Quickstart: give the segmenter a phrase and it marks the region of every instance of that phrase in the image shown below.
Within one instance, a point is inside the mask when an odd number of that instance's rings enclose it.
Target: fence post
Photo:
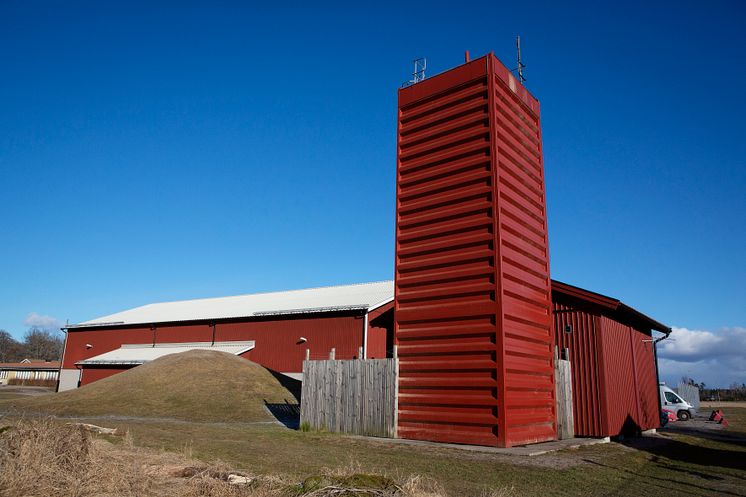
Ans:
[[[358,358],[359,360],[363,359],[363,348],[361,345],[358,350]]]
[[[310,349],[306,349],[305,352],[305,359],[306,361],[310,360]]]
[[[335,348],[331,348],[329,356],[329,360],[335,360]]]

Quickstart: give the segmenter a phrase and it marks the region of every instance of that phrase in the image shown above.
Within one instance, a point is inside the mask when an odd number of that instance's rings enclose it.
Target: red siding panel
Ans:
[[[603,376],[603,390],[608,434],[613,435],[634,431],[640,417],[638,399],[637,379],[634,370],[633,346],[630,337],[630,328],[603,316],[599,319],[601,330],[600,338],[602,352]]]
[[[393,337],[393,302],[392,302],[370,312],[368,318],[368,335],[366,356],[370,359],[379,359],[387,357]]]
[[[102,329],[69,330],[65,344],[64,359],[62,369],[76,369],[75,363],[116,349],[125,344],[152,344],[154,340],[154,332],[148,327],[116,330]],[[89,349],[88,345],[93,345]]]
[[[351,359],[357,356],[359,347],[363,346],[363,317],[359,315],[340,314],[310,316],[285,316],[234,322],[219,322],[214,325],[215,341],[238,341],[255,340],[255,349],[242,356],[275,371],[301,373],[306,349],[310,349],[312,358],[328,358],[330,349],[335,347],[337,359]],[[76,362],[116,349],[125,344],[171,343],[213,341],[213,324],[185,324],[136,327],[116,327],[68,331],[63,368],[74,369]],[[88,373],[94,369],[86,368],[84,377],[99,379],[95,375],[104,373]],[[307,342],[300,342],[300,337],[305,337]]]
[[[653,347],[650,332],[637,329],[614,314],[613,307],[577,297],[565,295],[560,291],[553,291],[553,304],[555,343],[561,349],[567,347],[572,368],[574,424],[576,436],[611,436],[659,427],[657,375]],[[564,331],[567,326],[572,329],[568,332]]]
[[[399,91],[398,127],[395,334],[400,356],[400,390],[399,433],[401,437],[476,444],[509,446],[555,438],[553,366],[545,203],[538,104],[491,54]]]
[[[106,368],[96,367],[83,367],[80,382],[80,386],[84,386],[94,382],[114,375],[132,368],[132,366],[127,367]]]
[[[197,324],[193,325],[157,326],[155,335],[156,337],[156,343],[202,342],[211,342],[213,339],[213,327],[209,324]]]
[[[597,316],[568,304],[555,301],[553,305],[556,345],[561,349],[568,349],[571,366],[573,398],[574,432],[576,436],[604,437],[609,435],[603,418],[604,410],[600,393],[604,387],[601,383],[599,367],[599,356],[600,352],[597,323]],[[569,332],[565,330],[569,326]]]

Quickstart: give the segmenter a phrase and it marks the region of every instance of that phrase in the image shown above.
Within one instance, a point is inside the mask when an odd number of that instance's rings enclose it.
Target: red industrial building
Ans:
[[[311,359],[326,359],[333,347],[337,359],[354,359],[362,347],[367,358],[383,358],[392,354],[394,310],[394,281],[221,298],[152,304],[68,327],[60,386],[64,390],[91,383],[167,354],[198,348],[234,353],[299,380],[306,349],[311,350]],[[658,426],[657,380],[652,339],[652,331],[671,332],[668,328],[615,299],[552,280],[553,342],[572,364],[575,435],[599,437],[612,436],[628,431],[647,430]],[[236,314],[247,314],[243,317],[225,317]],[[343,300],[341,295],[353,293]]]
[[[660,420],[658,381],[653,331],[669,334],[671,329],[615,299],[559,282],[552,281],[552,294],[555,343],[572,365],[574,432],[576,436],[604,437],[658,428]]]
[[[76,388],[167,354],[195,348],[221,350],[250,359],[276,372],[300,379],[307,349],[313,359],[327,358],[333,348],[337,359],[388,357],[396,345],[399,361],[397,434],[403,438],[506,447],[556,439],[557,431],[554,365],[556,351],[571,362],[575,435],[612,436],[659,426],[656,359],[652,331],[671,333],[669,328],[614,299],[550,279],[539,103],[492,54],[401,89],[398,96],[395,281],[147,305],[68,327],[58,389]]]
[[[163,355],[191,348],[210,348],[232,352],[258,363],[273,371],[299,379],[302,372],[302,363],[308,348],[313,359],[328,358],[330,350],[334,347],[336,359],[355,359],[363,346],[363,357],[372,358],[386,357],[386,332],[392,328],[390,315],[384,315],[393,305],[391,281],[207,299],[151,304],[67,327],[67,333],[60,377],[59,391],[75,388],[112,375]],[[233,342],[243,342],[235,351],[230,348]]]

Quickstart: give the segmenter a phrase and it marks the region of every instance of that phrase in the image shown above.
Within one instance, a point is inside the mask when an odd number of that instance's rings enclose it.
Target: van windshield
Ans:
[[[675,393],[671,392],[663,392],[665,393],[665,397],[667,401],[674,404],[683,403],[683,402]]]

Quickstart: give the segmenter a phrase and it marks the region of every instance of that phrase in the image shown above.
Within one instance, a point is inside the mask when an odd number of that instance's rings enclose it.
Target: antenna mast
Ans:
[[[417,83],[425,79],[425,72],[427,65],[427,59],[423,57],[413,60],[414,66],[412,84]]]
[[[422,81],[426,78],[425,72],[427,67],[427,59],[423,57],[413,60],[414,67],[412,75],[412,79],[402,84],[403,87],[415,84]]]
[[[520,34],[516,38],[517,60],[517,68],[513,71],[517,71],[519,81],[524,84],[525,78],[523,75],[523,70],[526,66],[521,62],[521,53],[520,38]]]

